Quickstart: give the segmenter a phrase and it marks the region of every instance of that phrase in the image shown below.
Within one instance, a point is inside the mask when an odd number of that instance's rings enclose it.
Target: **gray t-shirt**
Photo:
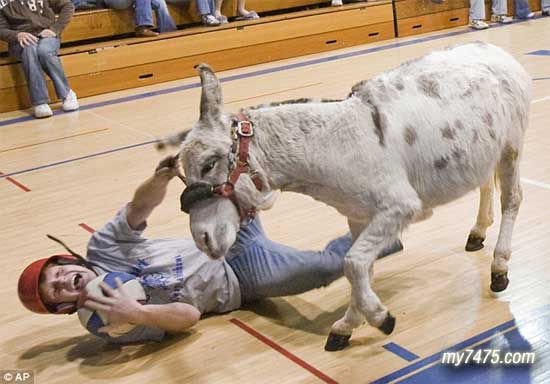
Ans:
[[[141,236],[146,225],[135,231],[129,226],[126,216],[126,206],[117,213],[115,218],[110,221],[102,228],[93,234],[88,244],[87,258],[98,274],[112,271],[129,273],[138,277],[148,296],[148,304],[164,304],[172,302],[181,302],[193,305],[202,313],[213,312],[221,313],[233,310],[241,305],[241,295],[237,277],[225,260],[213,260],[199,250],[191,239],[148,239]],[[148,337],[140,336],[139,340],[118,340],[123,342],[134,341],[142,341]],[[148,339],[158,339],[158,337],[151,337]]]

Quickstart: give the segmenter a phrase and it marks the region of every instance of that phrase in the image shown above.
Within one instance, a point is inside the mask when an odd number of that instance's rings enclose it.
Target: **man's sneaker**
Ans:
[[[219,26],[221,23],[214,15],[210,14],[205,14],[203,15],[202,16],[202,21],[203,25],[208,26]]]
[[[489,26],[485,21],[477,19],[473,20],[471,20],[470,25],[469,23],[470,28],[477,30],[483,30],[489,28]]]
[[[36,106],[35,105],[33,113],[36,118],[44,118],[49,117],[53,115],[53,113],[51,109],[48,104],[41,104]]]
[[[67,96],[63,101],[62,108],[65,112],[77,110],[79,106],[76,94],[75,95],[74,91],[70,90]]]
[[[505,15],[499,15],[493,14],[491,17],[491,21],[494,22],[504,24],[508,24],[512,22],[513,20],[512,18]]]
[[[331,6],[341,6],[343,5],[343,1],[341,0],[331,0]]]
[[[550,9],[545,9],[547,10],[543,10],[541,14],[543,16],[550,16]]]

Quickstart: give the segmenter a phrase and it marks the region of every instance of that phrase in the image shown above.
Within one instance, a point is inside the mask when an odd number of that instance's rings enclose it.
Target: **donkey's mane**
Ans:
[[[323,98],[319,99],[315,98],[297,98],[299,99],[294,99],[276,102],[273,102],[250,107],[247,109],[254,110],[269,108],[276,107],[283,105],[295,104],[318,103],[326,103],[341,102],[341,99],[333,99]]]

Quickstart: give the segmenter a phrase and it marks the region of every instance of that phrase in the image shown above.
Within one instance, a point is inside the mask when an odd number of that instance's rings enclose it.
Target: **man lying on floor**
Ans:
[[[58,255],[34,261],[21,274],[18,285],[19,298],[26,308],[36,313],[73,314],[81,306],[101,311],[107,316],[109,325],[97,334],[108,341],[118,343],[160,341],[168,333],[178,333],[194,325],[203,313],[222,313],[237,309],[242,305],[264,298],[297,294],[327,285],[343,275],[343,258],[352,244],[350,234],[340,237],[330,242],[323,251],[301,251],[270,241],[265,235],[258,218],[242,226],[236,241],[225,259],[213,260],[197,249],[192,239],[149,239],[142,237],[149,214],[164,200],[169,182],[180,174],[174,157],[168,157],[159,163],[153,175],[138,187],[131,202],[121,209],[114,218],[92,236],[88,244],[86,259],[76,255]],[[113,289],[102,282],[103,296],[85,294],[85,285],[101,274],[116,271],[135,275],[147,293],[147,302],[142,305],[132,298],[122,286]],[[107,332],[118,325],[127,323],[136,324],[135,328],[122,336],[112,337]],[[401,242],[396,242],[384,255],[402,249]]]

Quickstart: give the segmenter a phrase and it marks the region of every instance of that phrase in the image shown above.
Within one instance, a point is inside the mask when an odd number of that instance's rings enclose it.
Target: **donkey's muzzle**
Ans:
[[[198,182],[188,186],[183,192],[180,197],[181,210],[189,215],[191,209],[196,203],[200,201],[205,200],[214,196],[214,189],[212,185],[208,183]]]

